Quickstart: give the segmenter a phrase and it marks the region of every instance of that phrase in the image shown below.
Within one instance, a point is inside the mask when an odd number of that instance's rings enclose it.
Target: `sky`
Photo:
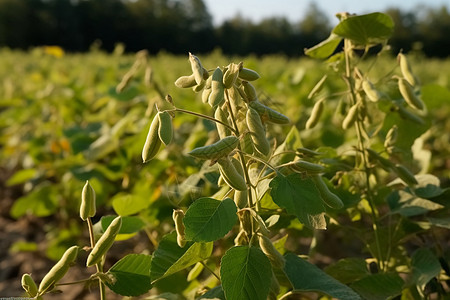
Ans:
[[[257,22],[264,18],[275,16],[279,17],[281,16],[286,17],[289,21],[294,22],[302,20],[304,16],[303,14],[308,10],[308,6],[313,2],[316,4],[320,11],[324,12],[330,18],[330,24],[334,25],[338,22],[334,15],[338,12],[347,12],[359,14],[368,13],[378,11],[383,11],[391,7],[399,8],[403,11],[412,11],[420,5],[426,3],[426,6],[435,8],[445,6],[450,10],[450,0],[313,0],[218,0],[204,0],[212,17],[215,25],[220,25],[224,20],[229,19],[239,14],[245,18]]]

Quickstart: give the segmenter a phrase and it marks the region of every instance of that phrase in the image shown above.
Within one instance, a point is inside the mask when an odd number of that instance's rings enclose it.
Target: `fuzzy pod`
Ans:
[[[227,127],[220,123],[216,122],[216,125],[219,137],[222,139],[226,137],[231,135],[231,130]],[[225,111],[223,110],[219,107],[217,107],[215,111],[214,118],[226,124],[228,124],[228,117]]]
[[[167,111],[164,111],[157,114],[159,121],[158,134],[161,141],[166,145],[167,145],[171,142],[173,135],[172,117],[171,116]]]
[[[327,75],[324,75],[317,83],[313,88],[308,95],[308,99],[310,99],[312,98],[321,91],[327,78]]]
[[[239,64],[238,64],[233,63],[229,64],[223,76],[223,83],[225,88],[228,89],[232,88],[234,85],[239,74]]]
[[[240,142],[240,145],[243,152],[249,154],[253,154],[254,152],[253,142],[251,136],[247,134],[248,135],[244,135]]]
[[[192,71],[196,82],[198,86],[199,85],[204,81],[203,75],[204,71],[203,72],[204,69],[198,57],[189,53],[189,59],[191,66]]]
[[[250,83],[246,81],[243,81],[242,83],[243,89],[245,96],[244,101],[245,99],[247,103],[254,101],[255,101],[259,98],[257,98],[257,93],[255,87]]]
[[[293,163],[291,166],[293,169],[302,172],[306,172],[310,174],[316,174],[325,172],[325,167],[324,167],[321,165],[309,162],[309,161],[302,160],[298,160],[294,162]]]
[[[188,88],[193,87],[197,85],[194,74],[187,76],[182,76],[178,78],[175,82],[175,85],[179,88]]]
[[[283,269],[285,265],[285,259],[281,254],[274,246],[270,239],[262,234],[258,234],[259,245],[264,254],[268,257],[273,266],[278,268]]]
[[[96,214],[96,196],[95,191],[91,185],[90,184],[88,180],[87,180],[82,190],[81,200],[80,211],[80,217],[84,222],[87,218],[92,217]]]
[[[162,143],[159,136],[159,122],[160,124],[159,111],[158,113],[154,118],[149,129],[149,130],[143,149],[142,154],[142,158],[144,163],[152,159],[158,152],[160,148]]]
[[[40,283],[38,291],[39,294],[43,294],[53,288],[53,287],[67,272],[71,265],[75,260],[78,254],[79,246],[73,246],[68,248],[65,252],[61,258],[51,269],[44,277]]]
[[[234,150],[238,145],[240,139],[235,136],[228,136],[222,139],[221,139],[215,143],[205,146],[196,148],[189,152],[188,154],[197,158],[204,159],[218,159],[222,157],[226,156]]]
[[[241,229],[245,232],[248,237],[252,235],[253,229],[252,218],[249,210],[239,210],[237,213],[240,224]]]
[[[248,202],[248,190],[246,189],[242,191],[235,190],[234,195],[234,201],[236,205],[239,209],[241,209],[247,206]]]
[[[182,248],[184,247],[186,243],[185,234],[185,227],[183,221],[184,215],[185,215],[183,211],[180,209],[178,209],[173,211],[172,218],[175,224],[175,228],[177,235],[177,244]]]
[[[256,80],[260,78],[260,76],[256,71],[246,68],[241,68],[239,71],[239,78],[246,81],[252,81]]]
[[[256,110],[261,117],[262,120],[266,122],[277,124],[281,124],[281,125],[290,123],[290,122],[289,118],[277,111],[267,106],[256,100],[249,103],[249,106]]]
[[[314,104],[311,114],[306,123],[306,129],[310,129],[315,127],[320,119],[321,116],[324,108],[324,101],[325,100],[321,99]]]
[[[344,205],[341,199],[336,195],[330,191],[320,175],[313,175],[312,179],[319,192],[324,203],[330,207],[334,209],[339,209],[343,208]]]
[[[244,178],[236,169],[234,165],[227,156],[218,160],[219,168],[220,173],[227,184],[231,187],[236,190],[243,191],[247,189],[247,186]]]
[[[213,107],[214,107],[222,105],[225,99],[224,96],[223,74],[223,72],[218,66],[213,73],[212,77],[211,86],[211,93],[208,98],[208,102],[212,108]]]
[[[29,296],[33,298],[37,296],[38,292],[38,288],[35,282],[31,276],[30,274],[23,274],[21,281],[22,288],[25,290],[28,295]]]
[[[420,110],[424,110],[425,106],[421,99],[418,98],[415,94],[412,87],[409,82],[405,79],[403,78],[399,78],[398,81],[398,87],[401,94],[404,99],[409,106],[415,109]]]
[[[99,239],[88,256],[86,264],[87,267],[93,266],[101,261],[103,257],[111,247],[113,245],[115,238],[119,232],[122,224],[122,217],[118,216],[113,220],[103,234]]]
[[[381,94],[373,85],[369,80],[364,80],[362,83],[362,87],[368,99],[372,102],[378,102],[381,98]]]
[[[393,170],[398,176],[401,179],[408,185],[417,185],[418,183],[413,173],[404,166],[400,164],[397,164]]]
[[[397,57],[403,77],[406,79],[411,86],[415,86],[417,83],[417,81],[414,74],[413,73],[410,65],[407,58],[403,53],[399,53]]]
[[[388,132],[385,139],[384,143],[384,147],[387,148],[391,147],[396,143],[398,136],[398,127],[397,125],[393,125],[391,129]]]
[[[201,97],[203,103],[208,103],[208,100],[210,95],[212,91],[211,88],[206,88],[204,89],[203,89]]]
[[[307,148],[301,147],[300,147],[295,150],[299,153],[297,155],[305,156],[309,156],[313,157],[321,154],[321,153]]]
[[[204,269],[204,265],[202,263],[198,262],[198,264],[197,262],[193,268],[192,268],[188,274],[187,279],[188,282],[190,282],[197,278],[203,270]]]
[[[256,150],[263,155],[267,156],[270,152],[270,144],[266,137],[266,134],[264,126],[262,123],[260,115],[253,108],[249,107],[247,111],[246,117],[246,121],[253,144]]]
[[[350,108],[347,114],[344,119],[342,124],[342,128],[345,130],[349,128],[354,124],[357,119],[358,115],[358,110],[359,106],[358,103],[357,103],[350,107]]]
[[[248,245],[249,244],[249,240],[247,234],[244,230],[241,230],[238,234],[234,240],[235,246],[246,245]]]
[[[395,166],[392,162],[387,159],[383,157],[378,153],[372,149],[367,148],[366,150],[370,159],[373,160],[377,161],[380,165],[385,171],[389,171],[395,168]]]
[[[409,111],[408,109],[401,105],[397,106],[397,111],[402,118],[408,120],[409,120],[415,123],[423,125],[425,123],[423,119],[415,114]]]

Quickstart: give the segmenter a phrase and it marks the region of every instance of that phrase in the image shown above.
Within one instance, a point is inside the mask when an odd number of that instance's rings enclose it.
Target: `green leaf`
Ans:
[[[144,221],[139,217],[135,216],[125,216],[127,217],[122,217],[122,225],[120,229],[119,234],[129,234],[137,232],[142,229],[145,225]],[[100,222],[103,233],[104,232],[116,216],[105,216],[101,218]]]
[[[441,270],[441,266],[438,259],[432,251],[426,248],[422,248],[424,249],[419,249],[413,254],[411,262],[412,270],[412,275],[410,283],[417,285],[422,292],[424,290],[425,286],[431,279],[435,277],[439,274]]]
[[[142,254],[130,254],[121,259],[108,270],[107,274],[114,278],[113,283],[105,282],[106,285],[114,292],[123,296],[138,296],[143,294],[152,288],[150,277],[151,256]]]
[[[274,202],[281,207],[286,209],[287,212],[296,216],[302,223],[311,228],[318,229],[326,229],[326,223],[324,215],[325,209],[321,198],[319,192],[311,179],[303,179],[301,174],[295,173],[285,177],[281,175],[276,176],[270,183],[272,197]]]
[[[119,193],[113,197],[112,201],[112,205],[116,213],[121,216],[126,216],[134,214],[139,212],[144,209],[148,207],[150,203],[147,198],[132,194]]]
[[[424,214],[430,211],[437,210],[444,207],[440,204],[436,203],[426,199],[421,198],[401,190],[400,191],[396,191],[388,197],[388,202],[391,209],[391,213],[393,214],[397,213],[404,216],[414,216]]]
[[[222,258],[220,271],[223,289],[227,300],[266,300],[269,291],[272,273],[270,262],[264,253],[258,247],[238,246],[229,249]]]
[[[44,185],[44,186],[38,187],[28,194],[16,200],[13,205],[11,209],[10,213],[13,218],[17,218],[23,215],[28,213],[38,217],[43,217],[51,215],[56,211],[58,200],[58,193],[55,186]]]
[[[342,38],[341,37],[337,35],[332,33],[327,39],[309,49],[305,49],[305,54],[313,58],[322,59],[324,59],[328,57],[333,54],[339,44],[342,40]]]
[[[333,29],[333,33],[343,38],[349,39],[353,42],[360,45],[370,45],[382,43],[384,42],[392,35],[394,27],[394,23],[391,17],[386,14],[377,12],[375,13],[367,14],[365,15],[351,16],[343,20]]]
[[[431,224],[435,226],[444,228],[449,229],[450,229],[450,217],[446,218],[427,218],[427,219]]]
[[[9,186],[20,184],[24,183],[34,178],[37,174],[38,173],[36,169],[23,169],[14,173],[14,175],[9,178],[6,183],[8,187]]]
[[[381,300],[390,299],[401,294],[404,281],[396,274],[392,274],[386,273],[384,274],[375,274],[367,276],[356,282],[351,285],[352,288],[361,295],[364,299],[371,300]]]
[[[286,262],[284,272],[291,283],[295,291],[314,291],[329,295],[334,298],[350,300],[355,299],[360,299],[362,298],[350,288],[343,284],[324,272],[314,265],[292,253],[285,254]]]
[[[421,174],[416,176],[418,183],[415,187],[414,193],[418,196],[424,198],[433,198],[439,196],[444,193],[444,189],[440,188],[440,180],[436,176],[429,174]]]
[[[450,98],[450,90],[449,90],[445,87],[438,84],[430,84],[422,86],[421,91],[421,96],[422,100],[426,103],[427,108],[431,111],[434,109],[439,109],[441,108],[443,103],[447,103]]]
[[[295,157],[295,153],[290,151],[294,151],[298,148],[302,147],[301,136],[300,138],[300,133],[296,127],[297,126],[293,126],[287,134],[285,139],[282,144],[280,144],[274,152],[271,162],[274,165],[278,165],[286,163],[292,161]],[[252,179],[252,183],[256,181]]]
[[[237,209],[233,199],[227,198],[222,201],[205,197],[196,200],[188,209],[183,220],[185,227],[185,231],[186,239],[199,242],[206,242],[218,240],[230,231],[237,221]]]
[[[176,232],[173,232],[164,236],[153,255],[151,270],[151,276],[152,280],[157,280],[175,273],[209,257],[212,253],[213,243],[197,243],[189,242],[182,248],[179,247],[176,240],[177,236]]]
[[[329,275],[333,277],[343,283],[347,284],[353,282],[362,278],[370,274],[365,259],[357,258],[346,258],[340,260],[334,264],[326,268],[325,267],[325,272]]]

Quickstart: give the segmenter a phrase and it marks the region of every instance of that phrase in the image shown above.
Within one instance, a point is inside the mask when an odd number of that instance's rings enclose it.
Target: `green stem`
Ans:
[[[187,110],[178,108],[176,108],[172,110],[168,110],[171,111],[180,112],[192,115],[209,120],[214,122],[219,123],[225,126],[235,133],[237,137],[238,135],[239,137],[239,132],[234,128],[227,124],[219,120],[207,115],[202,114]]]
[[[87,218],[87,220],[89,232],[91,247],[92,248],[94,248],[95,244],[95,242],[93,226],[91,219],[92,218]],[[104,283],[99,279],[100,299],[103,300],[107,299],[106,298],[106,289]],[[97,272],[103,272],[103,266],[101,262],[97,264],[96,265]]]
[[[199,262],[205,267],[203,268],[205,268],[215,277],[220,281],[221,281],[220,277],[206,264],[202,261]]]
[[[377,212],[374,203],[373,196],[370,183],[370,170],[368,166],[368,160],[365,149],[364,140],[362,132],[364,128],[364,125],[361,120],[357,118],[355,125],[358,141],[358,147],[360,151],[361,155],[361,163],[363,167],[365,175],[365,180],[367,200],[369,204],[371,211],[371,216],[375,238],[376,248],[377,253],[375,256],[378,262],[380,269],[384,271],[384,262],[381,255],[381,249],[378,230]],[[349,41],[345,39],[344,44],[344,49],[346,70],[345,79],[350,91],[351,101],[354,106],[357,102],[354,87],[351,76],[350,56],[351,46]]]

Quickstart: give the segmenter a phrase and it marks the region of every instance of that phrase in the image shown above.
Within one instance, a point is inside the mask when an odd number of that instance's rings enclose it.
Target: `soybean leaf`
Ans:
[[[130,194],[120,193],[113,197],[112,201],[112,205],[115,211],[118,215],[125,216],[131,215],[139,212],[144,209],[148,207],[150,203],[147,198],[138,195]]]
[[[416,176],[417,182],[418,180],[418,184],[415,188],[414,193],[418,196],[424,198],[433,198],[439,196],[443,194],[445,190],[441,188],[440,187],[440,180],[436,176],[429,174],[421,174]]]
[[[332,33],[327,39],[309,49],[305,49],[305,54],[313,58],[322,59],[324,59],[332,55],[341,41],[343,41],[341,37],[337,35]]]
[[[365,15],[351,16],[343,20],[334,28],[332,32],[340,37],[352,40],[355,43],[361,45],[368,45],[382,43],[384,42],[392,35],[394,27],[394,23],[391,17],[386,14],[377,12],[375,13],[367,14]]]
[[[26,195],[16,200],[13,205],[11,209],[10,213],[13,218],[17,218],[25,214],[29,213],[35,216],[39,217],[43,217],[51,215],[55,212],[57,206],[58,200],[58,194],[56,186],[44,185],[45,186],[36,187],[33,191]]]
[[[441,267],[438,259],[432,252],[432,251],[426,248],[423,248],[418,250],[413,254],[411,262],[412,268],[412,272],[411,283],[417,285],[422,292],[425,286],[429,281],[440,273]]]
[[[122,217],[122,225],[120,229],[119,234],[130,234],[135,233],[142,229],[145,225],[144,221],[139,217],[135,216],[124,216],[126,217]],[[116,217],[117,216],[105,216],[101,218],[100,222],[103,233],[104,232],[110,224]]]
[[[173,232],[164,236],[153,255],[150,274],[152,280],[160,279],[167,276],[175,273],[209,257],[212,252],[212,243],[197,243],[189,242],[182,248],[179,247],[176,240],[177,236],[176,232]]]
[[[370,274],[365,259],[359,258],[346,258],[340,260],[336,263],[326,268],[325,267],[325,272],[329,275],[333,277],[343,283],[347,284],[353,282],[362,278]]]
[[[444,228],[449,229],[450,229],[450,219],[449,217],[445,218],[430,218],[432,217],[426,219],[431,223],[431,224],[435,226]]]
[[[391,213],[393,214],[397,213],[404,216],[414,216],[427,213],[427,212],[444,208],[441,204],[436,203],[426,199],[421,198],[409,193],[400,190],[392,193],[388,198],[388,202],[391,209]]]
[[[313,291],[322,293],[338,299],[344,299],[348,300],[357,299],[362,299],[359,295],[349,287],[343,284],[324,272],[314,265],[292,253],[285,254],[286,262],[284,272],[291,283],[295,291]]]
[[[107,274],[113,276],[113,282],[104,282],[112,291],[123,296],[138,296],[143,294],[152,288],[150,277],[151,256],[142,254],[130,254],[121,259],[108,270]]]
[[[272,274],[270,262],[264,253],[258,247],[238,246],[229,249],[222,258],[220,271],[223,289],[227,300],[266,300],[269,292],[271,278]]]
[[[183,220],[185,227],[185,231],[186,239],[199,242],[205,242],[214,241],[221,238],[230,231],[237,221],[237,217],[236,213],[237,209],[233,199],[227,198],[222,201],[205,197],[196,200],[188,209]]]
[[[26,169],[20,170],[16,172],[7,180],[6,185],[9,186],[20,184],[24,183],[34,178],[35,178],[38,173],[37,169]]]
[[[357,292],[365,299],[370,300],[381,300],[390,299],[401,294],[404,282],[397,274],[389,273],[380,274],[374,274],[367,276],[352,284],[351,287]]]
[[[271,181],[270,186],[272,188],[271,193],[274,202],[279,206],[286,209],[287,212],[296,216],[302,223],[311,228],[318,229],[326,229],[326,223],[324,215],[325,208],[319,193],[314,183],[311,179],[303,179],[301,174],[295,173],[287,176],[278,175]]]

